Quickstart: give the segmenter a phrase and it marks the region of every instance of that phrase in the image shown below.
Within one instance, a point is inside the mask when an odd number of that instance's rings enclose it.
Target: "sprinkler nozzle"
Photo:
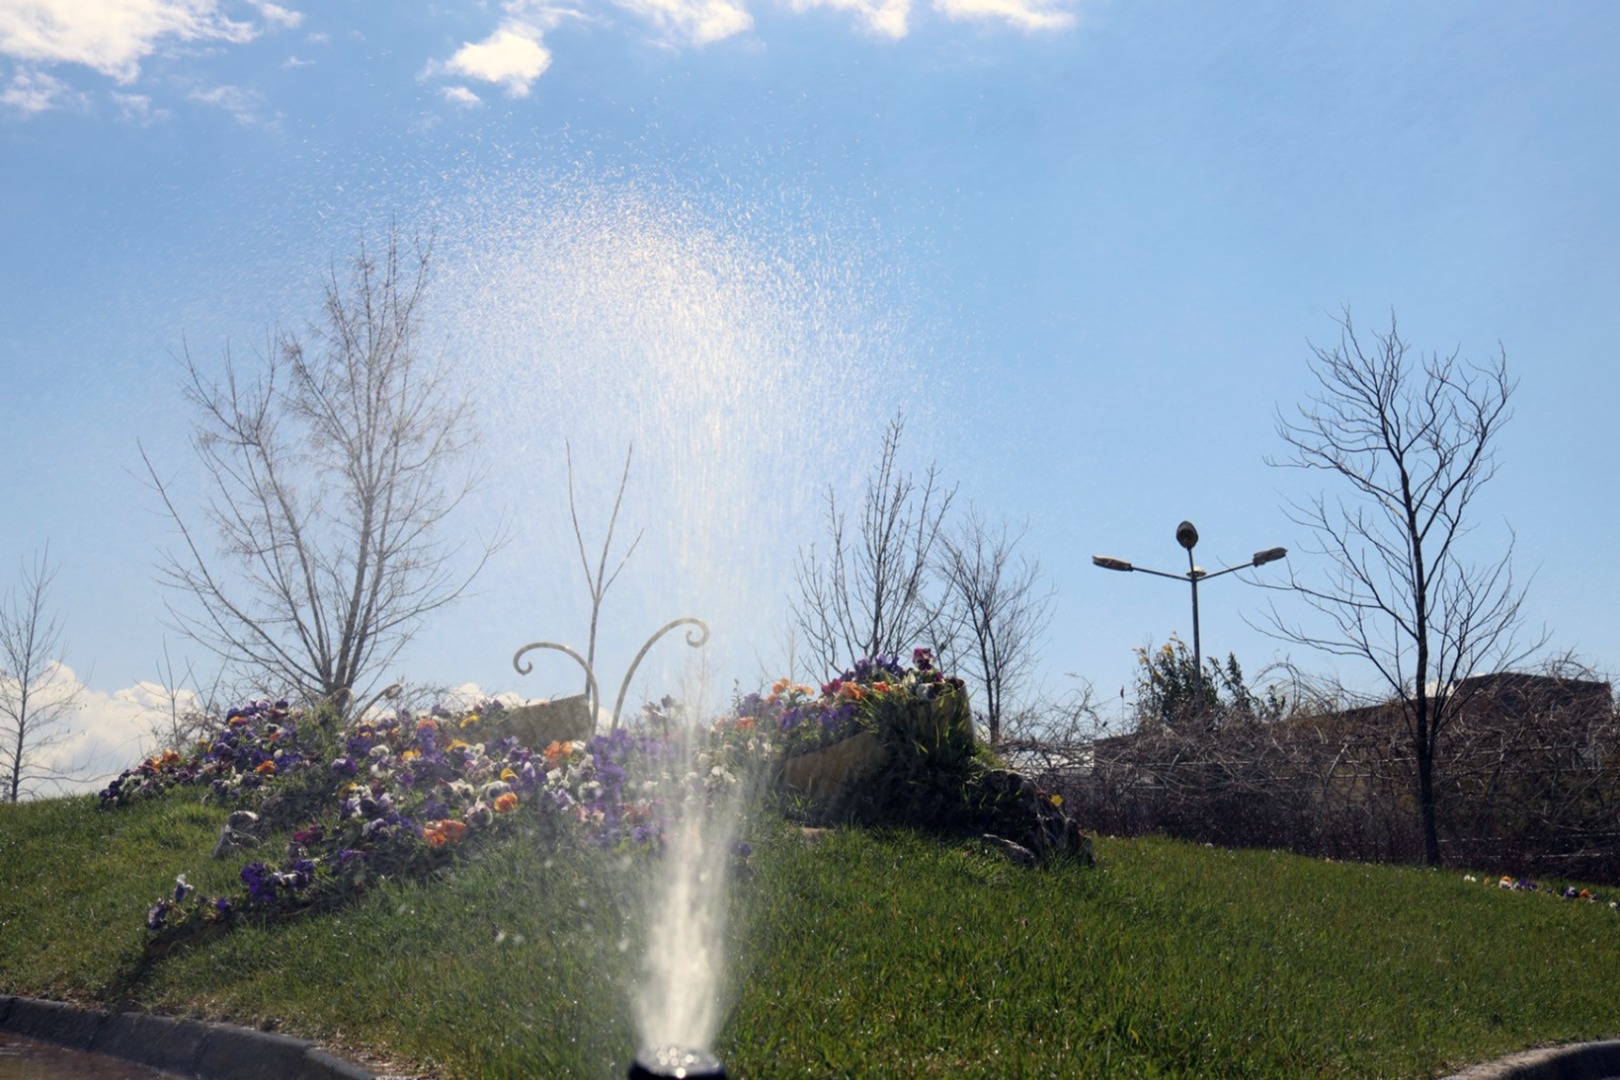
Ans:
[[[637,1053],[628,1072],[628,1080],[725,1080],[726,1075],[722,1063],[711,1053],[673,1046],[645,1048]]]

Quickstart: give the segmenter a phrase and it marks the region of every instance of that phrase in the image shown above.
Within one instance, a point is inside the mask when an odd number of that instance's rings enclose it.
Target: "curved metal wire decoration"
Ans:
[[[648,651],[661,637],[671,630],[682,625],[691,625],[697,627],[697,631],[688,631],[684,638],[690,647],[698,648],[705,644],[708,639],[710,631],[706,623],[694,617],[683,617],[671,621],[654,633],[641,648],[632,662],[621,684],[612,716],[611,731],[617,730],[624,699],[637,668]]]
[[[617,731],[624,700],[635,673],[644,657],[656,642],[671,630],[683,625],[696,627],[685,635],[686,643],[694,649],[705,645],[711,633],[706,623],[696,617],[683,617],[671,621],[654,633],[644,644],[635,656],[619,689],[611,719],[611,731]],[[559,643],[542,641],[525,645],[514,654],[513,666],[521,676],[533,672],[533,663],[522,660],[525,654],[537,649],[548,649],[562,652],[575,660],[586,674],[593,726],[595,722],[595,709],[599,705],[600,697],[597,680],[589,663],[573,649]]]
[[[558,643],[541,641],[525,645],[514,654],[513,665],[518,674],[527,675],[533,671],[533,662],[524,662],[523,658],[526,653],[538,649],[548,649],[562,652],[575,660],[583,670],[587,678],[588,695],[592,712],[592,730],[595,725],[595,711],[600,697],[595,675],[587,661],[570,647]]]

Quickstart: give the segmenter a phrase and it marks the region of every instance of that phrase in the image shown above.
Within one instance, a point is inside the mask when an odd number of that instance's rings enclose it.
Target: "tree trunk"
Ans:
[[[1418,750],[1418,806],[1423,843],[1425,866],[1436,867],[1442,864],[1438,840],[1436,802],[1433,778],[1433,751],[1431,747],[1419,745]]]

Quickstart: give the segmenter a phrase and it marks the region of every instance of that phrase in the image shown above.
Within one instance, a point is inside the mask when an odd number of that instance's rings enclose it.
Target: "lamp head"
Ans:
[[[1102,568],[1119,571],[1130,571],[1134,569],[1133,565],[1128,561],[1110,556],[1094,555],[1092,559],[1093,564]]]
[[[1282,547],[1275,547],[1258,552],[1254,555],[1252,565],[1257,567],[1267,563],[1285,558],[1287,554],[1287,549]]]
[[[1183,520],[1176,529],[1176,538],[1179,544],[1190,552],[1198,541],[1199,535],[1192,522]]]

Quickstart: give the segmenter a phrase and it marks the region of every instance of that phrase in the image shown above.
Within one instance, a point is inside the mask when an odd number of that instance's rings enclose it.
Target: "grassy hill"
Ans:
[[[1464,881],[1463,873],[1336,864],[1270,852],[1220,850],[1155,839],[1098,841],[1099,867],[1016,868],[973,843],[945,843],[913,833],[840,830],[813,840],[774,818],[750,827],[754,851],[735,888],[732,1008],[718,1048],[734,1077],[847,1076],[1426,1076],[1532,1045],[1620,1034],[1620,910]],[[89,796],[0,807],[0,991],[266,1025],[345,1047],[370,1047],[436,1076],[622,1076],[633,1042],[625,1002],[642,947],[633,896],[649,866],[529,835],[485,848],[426,882],[387,882],[352,904],[324,914],[250,923],[154,959],[146,948],[145,911],[183,873],[203,891],[229,891],[244,858],[209,859],[224,813],[183,790],[117,810],[100,810]]]

